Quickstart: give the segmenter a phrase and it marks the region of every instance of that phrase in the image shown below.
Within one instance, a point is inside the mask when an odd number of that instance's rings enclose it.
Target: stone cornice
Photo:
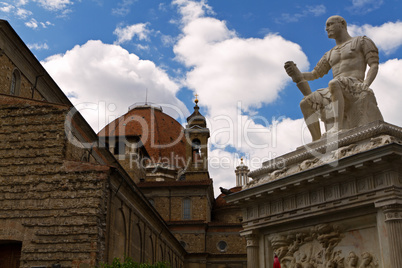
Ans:
[[[297,150],[263,163],[262,167],[249,173],[248,176],[253,178],[257,178],[262,175],[284,167],[292,165],[314,157],[318,154],[321,155],[341,147],[380,135],[390,135],[399,139],[402,139],[402,128],[396,126],[391,124],[380,121],[376,121],[365,126],[340,133],[337,135],[326,138],[323,138],[317,141],[301,146]]]
[[[276,197],[288,195],[292,191],[307,189],[311,186],[319,184],[324,185],[330,179],[336,177],[337,179],[331,182],[342,181],[353,173],[366,172],[368,165],[372,168],[377,165],[380,170],[382,165],[390,161],[401,160],[402,154],[402,145],[393,143],[364,152],[340,159],[336,167],[326,164],[319,166],[297,173],[250,188],[241,191],[224,197],[228,203],[241,204],[250,204],[262,201],[268,201],[271,195],[274,200]],[[402,182],[398,181],[400,187]]]

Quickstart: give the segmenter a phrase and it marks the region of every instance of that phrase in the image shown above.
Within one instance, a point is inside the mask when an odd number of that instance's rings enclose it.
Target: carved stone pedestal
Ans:
[[[341,133],[301,147],[295,151],[264,163],[260,169],[253,171],[248,175],[254,179],[240,191],[226,197],[227,202],[239,204],[243,209],[243,234],[247,240],[248,267],[259,268],[272,268],[275,253],[279,257],[282,268],[299,267],[303,268],[352,267],[360,268],[365,267],[402,267],[402,129],[383,122],[375,122],[366,126]]]

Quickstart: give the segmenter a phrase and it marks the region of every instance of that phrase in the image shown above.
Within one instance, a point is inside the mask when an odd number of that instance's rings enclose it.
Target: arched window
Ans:
[[[192,157],[193,162],[197,162],[201,160],[201,143],[199,139],[194,139],[192,142]]]
[[[159,251],[158,260],[161,262],[165,261],[164,260],[164,254],[162,245],[159,245]]]
[[[10,95],[19,95],[21,81],[21,77],[20,73],[16,68],[13,72],[11,80],[10,91]]]
[[[112,229],[112,235],[113,239],[112,254],[113,258],[116,257],[123,259],[126,252],[126,229],[125,218],[124,213],[122,209],[119,209],[115,211],[113,228]]]
[[[132,224],[131,243],[131,256],[133,260],[137,262],[141,262],[142,260],[141,258],[143,249],[142,246],[142,238],[140,225],[133,222]]]
[[[190,220],[191,218],[191,200],[190,198],[186,198],[182,200],[182,219],[185,220]]]
[[[145,238],[145,262],[152,264],[154,263],[154,249],[153,240],[151,235],[149,235],[148,238]]]

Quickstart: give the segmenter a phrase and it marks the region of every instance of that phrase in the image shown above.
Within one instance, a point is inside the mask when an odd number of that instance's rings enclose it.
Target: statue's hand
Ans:
[[[293,82],[297,83],[301,82],[304,78],[302,74],[293,61],[287,61],[284,66],[285,69],[288,75],[292,78]]]

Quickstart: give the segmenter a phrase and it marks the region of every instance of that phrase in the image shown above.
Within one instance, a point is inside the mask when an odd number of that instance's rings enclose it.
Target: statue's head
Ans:
[[[336,15],[328,18],[326,22],[326,29],[329,38],[335,38],[343,31],[347,31],[347,25],[346,21],[343,17]]]

